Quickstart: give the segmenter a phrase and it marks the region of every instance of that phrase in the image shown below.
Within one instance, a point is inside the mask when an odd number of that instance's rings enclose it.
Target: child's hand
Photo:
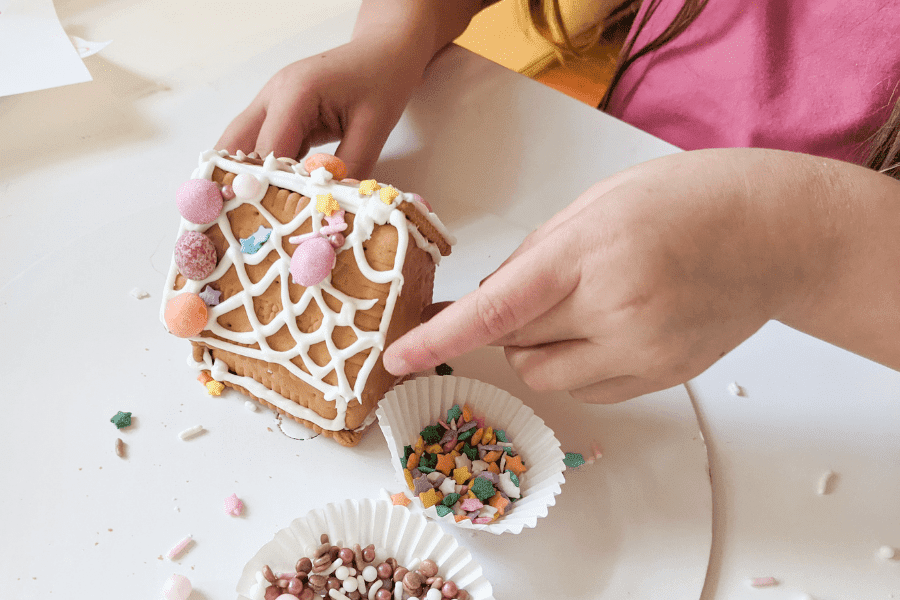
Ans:
[[[568,390],[578,399],[595,402],[615,402],[682,383],[699,374],[768,321],[798,311],[800,290],[818,289],[832,258],[833,239],[822,235],[823,219],[831,218],[816,200],[801,195],[821,191],[819,160],[775,151],[738,150],[682,153],[640,165],[596,185],[526,239],[520,248],[476,290],[454,303],[388,347],[383,364],[395,375],[423,370],[484,344],[504,345],[509,362],[528,386],[538,390]]]
[[[399,119],[413,91],[421,80],[424,63],[420,66],[395,55],[396,49],[388,40],[356,40],[318,55],[298,61],[282,69],[265,85],[247,109],[231,122],[216,146],[232,153],[240,149],[246,153],[255,151],[264,157],[273,151],[277,157],[303,157],[311,147],[338,140],[342,141],[335,153],[347,164],[349,176],[361,179],[369,175],[391,131]]]

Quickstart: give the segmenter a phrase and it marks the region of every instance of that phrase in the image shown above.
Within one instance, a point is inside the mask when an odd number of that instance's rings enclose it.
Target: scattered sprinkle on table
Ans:
[[[131,296],[137,299],[145,299],[151,296],[150,294],[141,288],[135,287],[130,292]]]
[[[445,363],[441,363],[443,364],[438,365],[435,369],[436,374],[442,376],[452,375],[453,371],[452,367]]]
[[[169,577],[164,585],[163,592],[165,600],[187,600],[192,591],[192,586],[190,580],[184,575],[174,574]]]
[[[191,544],[193,540],[191,535],[188,535],[181,540],[168,551],[166,557],[173,560],[182,554]]]
[[[743,388],[735,382],[731,382],[728,386],[728,392],[734,396],[743,396],[744,392]]]
[[[226,513],[235,516],[239,516],[243,513],[244,505],[242,501],[238,498],[236,494],[233,494],[224,500],[224,509]]]
[[[566,452],[565,456],[563,461],[567,468],[576,468],[581,466],[586,463],[585,459],[583,455],[579,453]]]
[[[778,585],[778,581],[773,577],[758,577],[750,580],[750,586],[757,588],[766,587],[770,587]]]
[[[200,434],[204,429],[202,425],[197,425],[184,430],[179,433],[179,438],[182,440],[187,440],[192,438]]]
[[[117,438],[115,444],[115,454],[121,458],[125,458],[125,444],[121,438]]]
[[[835,475],[833,471],[828,471],[821,475],[817,484],[817,495],[826,495],[831,491],[832,483],[834,479]]]
[[[245,409],[251,412],[256,412],[257,410],[257,406],[255,402],[248,400],[247,399],[244,404]]]
[[[109,420],[117,427],[115,428],[120,429],[131,426],[132,421],[132,413],[119,411]]]
[[[896,549],[888,545],[884,545],[879,548],[878,552],[878,556],[883,559],[888,560],[895,558],[896,554]]]

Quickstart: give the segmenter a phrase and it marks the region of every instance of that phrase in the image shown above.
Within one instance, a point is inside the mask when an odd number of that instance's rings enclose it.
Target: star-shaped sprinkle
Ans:
[[[254,254],[259,251],[262,245],[261,243],[257,243],[252,235],[248,238],[240,238],[241,252],[247,254]]]
[[[238,498],[236,494],[233,494],[224,500],[224,509],[226,513],[235,516],[240,516],[244,509],[244,503]]]
[[[132,419],[131,420],[132,413],[119,411],[109,420],[118,428],[116,429],[121,429],[130,426]]]
[[[522,473],[527,470],[526,466],[522,462],[521,456],[517,455],[518,456],[507,456],[505,466],[505,470],[513,472],[517,477],[520,477]]]
[[[381,201],[385,204],[390,205],[399,194],[398,190],[392,186],[388,186],[379,190],[379,194]]]
[[[198,294],[201,299],[209,306],[214,306],[218,305],[221,301],[222,292],[215,289],[208,285],[207,285],[202,292]]]
[[[269,238],[272,232],[272,229],[265,228],[264,226],[260,225],[258,229],[252,236],[256,243],[260,244],[264,244]]]
[[[225,387],[223,383],[215,380],[211,380],[207,382],[206,381],[205,386],[209,395],[214,396],[220,396]]]
[[[358,190],[359,194],[363,196],[367,196],[371,195],[374,191],[379,189],[380,187],[376,180],[372,179],[360,182]]]
[[[313,170],[310,174],[310,180],[314,183],[320,185],[325,185],[333,179],[333,174],[329,171],[323,166]]]
[[[407,506],[410,504],[410,500],[403,492],[399,492],[390,496],[392,504],[396,505]]]
[[[338,202],[333,197],[331,193],[316,195],[316,210],[328,216],[330,216],[340,209]]]

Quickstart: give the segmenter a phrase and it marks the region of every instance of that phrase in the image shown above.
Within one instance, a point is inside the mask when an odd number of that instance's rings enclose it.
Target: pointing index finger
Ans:
[[[415,328],[393,343],[386,351],[383,358],[386,370],[396,375],[400,375],[428,369],[471,350],[490,343],[522,327],[554,306],[569,294],[578,284],[578,268],[562,268],[552,249],[538,245],[513,260],[496,272],[477,289],[446,308],[427,322]]]

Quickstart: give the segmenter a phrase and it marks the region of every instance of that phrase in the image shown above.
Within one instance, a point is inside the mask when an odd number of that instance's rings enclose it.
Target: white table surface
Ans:
[[[185,342],[163,334],[156,320],[158,298],[178,221],[170,197],[193,168],[199,151],[213,144],[223,128],[279,66],[346,41],[358,2],[270,2],[244,16],[237,1],[208,2],[68,0],[56,4],[68,33],[114,44],[86,61],[95,82],[0,99],[0,229],[7,257],[0,264],[0,389],[6,414],[0,421],[0,507],[6,517],[0,531],[0,598],[158,598],[163,580],[174,571],[189,576],[197,587],[191,600],[231,598],[239,569],[261,544],[293,518],[327,502],[394,487],[381,434],[376,429],[351,451],[317,440],[293,441],[280,434],[271,413],[247,413],[239,396],[207,397],[184,365]],[[766,598],[900,598],[900,562],[876,557],[882,544],[900,548],[900,374],[773,323],[686,386],[613,407],[556,406],[563,398],[530,393],[505,372],[495,352],[485,351],[455,361],[458,374],[481,377],[522,396],[559,434],[564,450],[581,451],[595,435],[607,452],[599,462],[571,473],[550,516],[515,540],[460,536],[484,567],[499,599],[529,589],[535,597],[555,590],[571,597]],[[631,164],[676,150],[549,89],[459,49],[441,55],[386,147],[375,176],[427,197],[462,242],[438,272],[436,299],[457,298],[504,259],[522,236],[595,181]],[[535,566],[554,566],[569,537],[580,577],[535,578]],[[157,558],[188,532],[198,539],[194,548],[176,563]],[[221,500],[234,491],[248,504],[246,517],[231,520],[221,513]],[[134,410],[133,428],[117,432],[107,420],[118,410]],[[187,444],[176,432],[200,422],[210,431]],[[706,477],[705,453],[687,391],[698,413],[709,453],[712,490]],[[816,494],[818,478],[828,470],[837,473],[829,494]],[[751,589],[750,577],[776,576],[775,588]],[[117,436],[128,444],[127,460],[116,458],[111,446]],[[561,546],[549,559],[534,555],[533,548]],[[153,295],[140,302],[127,294],[135,286]],[[746,390],[740,398],[727,392],[732,381]]]

